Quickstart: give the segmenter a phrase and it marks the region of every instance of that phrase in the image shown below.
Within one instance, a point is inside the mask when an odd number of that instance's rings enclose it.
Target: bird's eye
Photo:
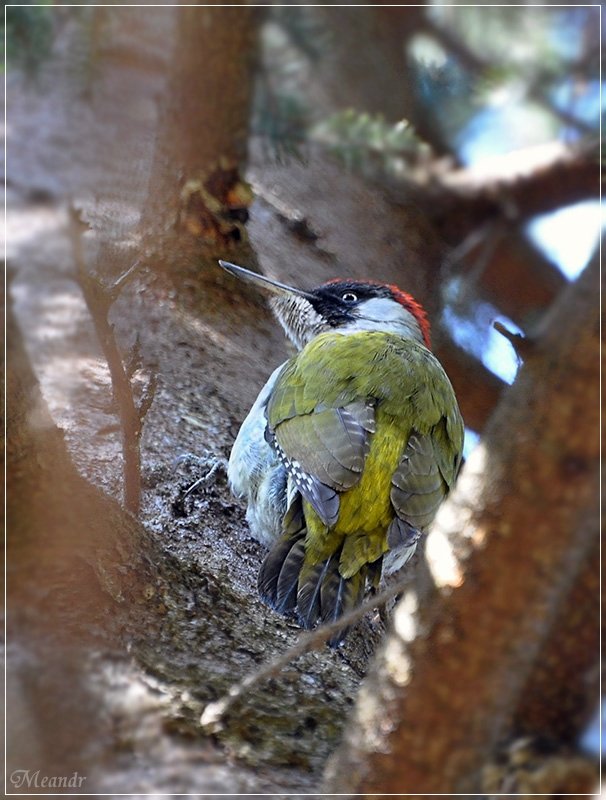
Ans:
[[[342,299],[344,302],[351,303],[357,302],[358,298],[357,295],[352,292],[346,292],[342,295]]]

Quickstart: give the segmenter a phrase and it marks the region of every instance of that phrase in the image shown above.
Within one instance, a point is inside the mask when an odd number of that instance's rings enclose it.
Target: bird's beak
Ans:
[[[261,290],[282,297],[287,297],[295,295],[309,299],[312,297],[309,293],[294,287],[289,286],[229,262],[219,260],[219,265],[228,272],[238,278],[257,287]]]

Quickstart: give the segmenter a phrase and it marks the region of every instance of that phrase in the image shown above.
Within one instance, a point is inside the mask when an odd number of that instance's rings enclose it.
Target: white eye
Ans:
[[[346,292],[342,295],[342,299],[344,302],[351,303],[357,302],[358,298],[357,295],[352,292]]]

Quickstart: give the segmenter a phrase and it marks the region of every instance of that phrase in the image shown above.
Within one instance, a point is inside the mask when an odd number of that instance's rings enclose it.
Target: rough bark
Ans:
[[[256,158],[250,172],[252,183],[261,202],[253,207],[250,225],[251,240],[267,270],[283,280],[307,286],[316,285],[336,276],[378,280],[397,283],[420,300],[435,323],[443,301],[438,290],[446,255],[443,243],[414,202],[392,203],[382,188],[369,184],[362,176],[347,171],[325,153],[313,151],[305,163],[292,162],[286,165],[265,163]],[[294,216],[302,214],[318,238],[313,246],[294,235],[282,225],[262,226],[269,213],[281,209]]]
[[[428,555],[439,590],[411,614],[415,599],[409,595],[396,610],[394,632],[389,636],[363,689],[341,750],[331,764],[326,789],[370,795],[392,792],[480,792],[480,773],[500,740],[512,732],[521,699],[537,681],[536,660],[556,647],[565,662],[568,649],[560,647],[558,626],[577,586],[587,585],[582,576],[595,550],[595,528],[583,522],[596,500],[598,486],[599,360],[598,266],[595,261],[558,302],[515,384],[491,420],[481,447],[470,457],[454,495],[441,510],[428,542]],[[578,684],[557,680],[557,711],[551,706],[523,715],[535,734],[557,730],[553,716],[559,712],[568,730],[571,703],[579,694]],[[596,665],[599,653],[591,649],[593,635],[581,660]],[[577,715],[571,725],[577,732],[586,715]],[[452,549],[465,557],[461,569]],[[593,696],[591,686],[584,685],[583,697]],[[565,665],[562,675],[569,677],[572,671]],[[542,690],[545,701],[555,700]]]

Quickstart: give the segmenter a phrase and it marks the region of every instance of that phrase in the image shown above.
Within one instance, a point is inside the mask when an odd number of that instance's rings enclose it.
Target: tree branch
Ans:
[[[600,630],[600,554],[599,550],[600,524],[598,496],[587,514],[579,518],[578,524],[589,530],[595,545],[588,553],[558,614],[558,622],[544,643],[531,671],[514,717],[513,728],[516,734],[529,736],[538,731],[549,740],[564,742],[573,747],[577,742],[579,732],[600,704],[600,671],[595,656],[599,650]]]
[[[469,168],[432,175],[426,182],[408,190],[413,192],[448,244],[457,245],[473,230],[488,220],[503,217],[519,222],[586,199],[599,197],[601,174],[596,143],[592,142],[579,147],[571,147],[558,143],[529,147],[494,159],[480,171]]]
[[[566,280],[561,272],[535,247],[517,227],[509,227],[482,273],[477,278],[477,293],[497,307],[500,311],[522,327],[526,327],[536,321],[538,316],[553,302],[566,285]],[[458,273],[467,276],[466,264],[461,264]],[[475,253],[471,252],[467,262],[473,264]]]
[[[526,357],[529,354],[533,347],[533,340],[526,336],[510,331],[504,324],[497,320],[493,324],[494,329],[502,335],[512,346],[517,356],[522,359]]]

